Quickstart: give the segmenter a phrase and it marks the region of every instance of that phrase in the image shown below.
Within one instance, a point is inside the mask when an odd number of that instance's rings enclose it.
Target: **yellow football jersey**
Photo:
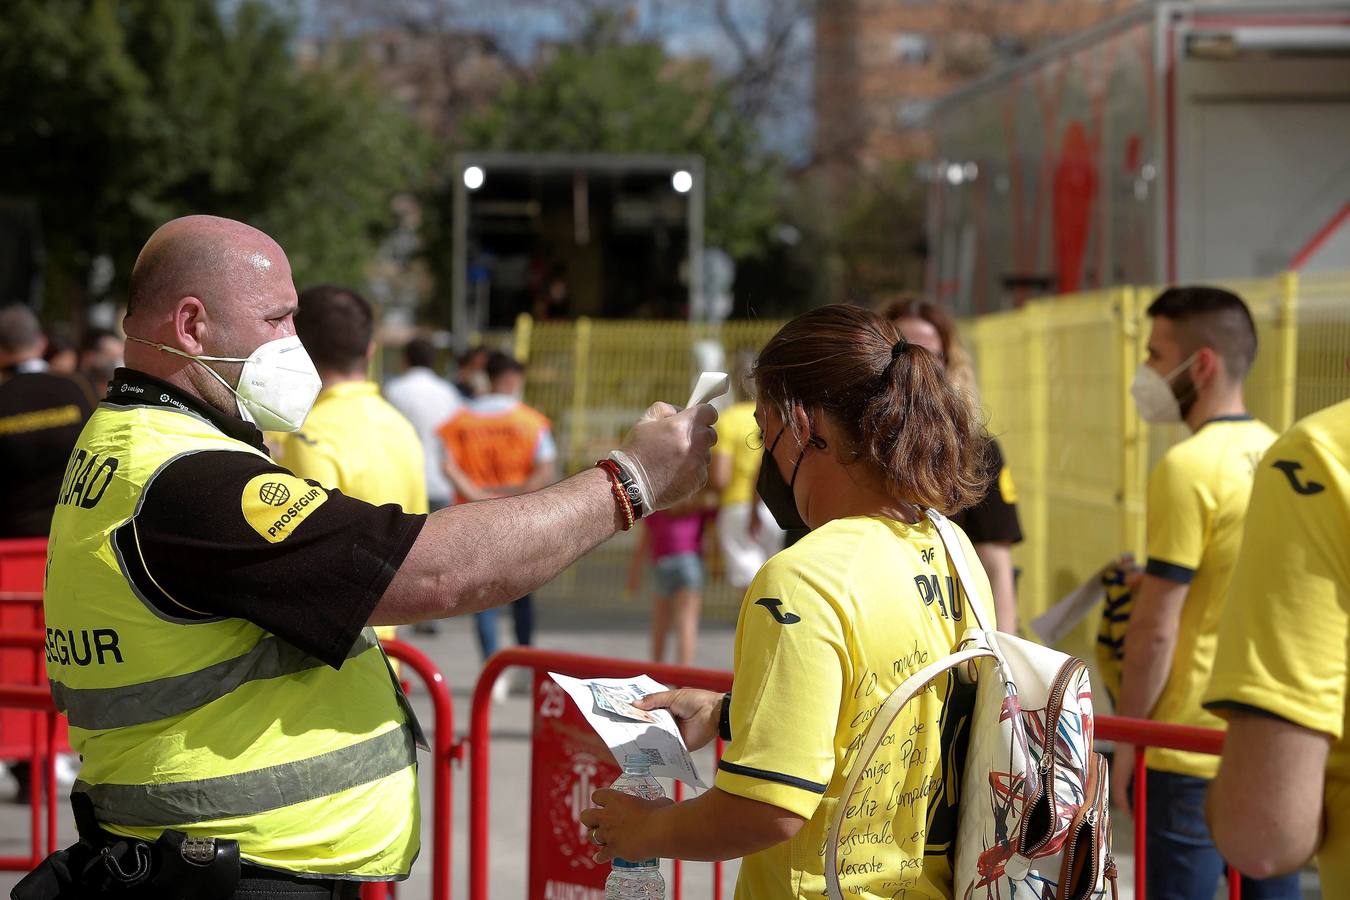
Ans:
[[[1325,836],[1317,855],[1325,897],[1350,897],[1350,748],[1346,744],[1350,714],[1350,661],[1346,660],[1350,637],[1350,423],[1349,400],[1302,419],[1268,451],[1258,467],[1244,537],[1219,637],[1212,677],[1203,698],[1207,707],[1221,715],[1233,705],[1257,709],[1332,737],[1324,794]]]
[[[958,710],[969,707],[968,689],[956,689],[946,676],[908,706],[892,727],[851,798],[841,798],[844,782],[869,722],[887,696],[913,671],[950,653],[972,619],[934,526],[928,521],[912,525],[885,518],[855,517],[829,522],[770,560],[752,582],[741,608],[735,644],[735,679],[730,712],[732,737],[715,779],[719,789],[797,813],[808,820],[793,839],[743,859],[736,897],[825,897],[824,862],[829,824],[841,801],[847,805],[839,849],[839,872],[846,895],[869,898],[946,898],[952,893],[950,854],[955,836],[957,785],[941,754],[965,719]],[[982,613],[992,622],[992,600],[982,569],[975,567]],[[962,533],[968,560],[976,557]]]
[[[396,503],[407,513],[426,513],[428,509],[423,452],[412,424],[380,395],[378,386],[369,381],[334,384],[321,392],[300,431],[277,436],[280,447],[279,461],[298,475],[375,505]],[[380,626],[375,630],[383,640],[397,637],[395,626]]]
[[[751,402],[742,402],[733,405],[722,413],[716,425],[718,440],[713,449],[715,455],[731,457],[732,471],[731,479],[721,494],[722,505],[750,503],[755,496],[755,483],[763,454],[762,440],[759,440],[759,427],[754,417],[755,404]]]
[[[1148,493],[1146,570],[1149,574],[1190,584],[1180,618],[1169,677],[1150,718],[1157,721],[1222,729],[1223,722],[1201,708],[1200,699],[1210,675],[1216,638],[1241,537],[1253,476],[1258,461],[1277,436],[1264,424],[1246,416],[1212,420],[1168,451],[1151,474]],[[1153,748],[1147,752],[1147,764],[1154,769],[1207,778],[1217,773],[1217,757]]]

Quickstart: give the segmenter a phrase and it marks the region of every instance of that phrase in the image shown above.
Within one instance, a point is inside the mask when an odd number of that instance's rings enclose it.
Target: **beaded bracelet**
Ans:
[[[622,490],[626,493],[628,502],[633,512],[635,520],[641,519],[649,512],[643,499],[643,492],[629,468],[612,454],[597,465],[602,465],[613,475],[618,478]]]
[[[624,519],[623,531],[631,530],[636,520],[636,516],[633,505],[623,485],[618,464],[609,459],[602,459],[596,463],[596,467],[601,468],[609,477],[611,491],[623,513]]]
[[[654,510],[650,509],[644,492],[636,477],[631,469],[630,457],[622,451],[611,451],[608,457],[617,466],[615,473],[619,478],[623,487],[627,493],[634,510],[635,518],[640,519]]]

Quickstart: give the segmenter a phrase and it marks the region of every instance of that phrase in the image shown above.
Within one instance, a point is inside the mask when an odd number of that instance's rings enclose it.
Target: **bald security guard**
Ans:
[[[126,363],[76,443],[53,522],[45,597],[48,672],[56,704],[69,716],[71,741],[85,762],[71,796],[83,840],[28,877],[16,897],[86,896],[130,884],[133,896],[355,897],[360,882],[403,880],[420,848],[414,721],[370,628],[470,613],[505,603],[534,589],[645,512],[675,503],[705,483],[716,412],[706,404],[682,412],[658,403],[636,424],[612,467],[594,468],[538,492],[419,515],[363,502],[293,475],[266,456],[259,429],[293,430],[301,425],[319,390],[318,375],[295,335],[296,294],[286,254],[268,235],[236,221],[195,215],[169,222],[152,234],[133,269],[126,319]]]

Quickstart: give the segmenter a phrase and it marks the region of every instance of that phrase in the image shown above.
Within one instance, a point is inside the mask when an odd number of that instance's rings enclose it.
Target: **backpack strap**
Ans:
[[[934,525],[943,544],[952,566],[955,571],[961,588],[967,599],[967,607],[971,609],[976,623],[981,630],[991,633],[995,630],[984,621],[977,602],[976,584],[960,540],[948,519],[937,511],[927,508],[924,513]]]
[[[941,675],[982,657],[996,658],[994,652],[985,647],[975,647],[938,659],[911,675],[887,697],[868,726],[862,743],[845,782],[838,806],[833,817],[826,846],[825,871],[828,897],[832,900],[843,900],[838,875],[838,854],[839,838],[846,809],[861,777],[893,723],[907,703]]]
[[[987,645],[967,649],[935,661],[907,678],[884,702],[870,723],[845,783],[839,804],[832,822],[826,847],[825,873],[828,897],[832,900],[843,900],[838,877],[838,846],[845,811],[861,777],[891,726],[906,704],[942,674],[983,657],[989,657],[1001,664],[1001,657],[993,630],[985,622],[977,600],[976,584],[960,540],[948,519],[936,510],[926,509],[925,514],[935,526],[975,622]]]

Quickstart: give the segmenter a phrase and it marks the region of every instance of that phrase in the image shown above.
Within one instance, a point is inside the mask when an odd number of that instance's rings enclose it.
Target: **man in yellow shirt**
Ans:
[[[1126,632],[1118,714],[1175,724],[1222,728],[1222,721],[1200,707],[1200,700],[1212,666],[1216,636],[1240,542],[1254,470],[1276,435],[1246,412],[1243,383],[1256,354],[1256,331],[1242,299],[1222,289],[1197,286],[1173,288],[1162,293],[1147,310],[1152,321],[1147,360],[1140,366],[1132,391],[1141,416],[1149,422],[1185,421],[1193,434],[1168,450],[1149,478],[1147,519],[1147,564],[1139,583]],[[1218,765],[1212,756],[1151,748],[1147,755],[1149,801],[1146,826],[1149,859],[1147,893],[1150,900],[1212,900],[1225,865],[1211,841],[1201,811],[1203,794]],[[1297,878],[1243,883],[1244,898],[1298,898]],[[1122,804],[1128,802],[1133,748],[1121,746],[1113,772],[1114,794]]]
[[[743,356],[737,360],[735,388],[741,400],[724,411],[717,424],[718,442],[714,447],[709,484],[720,492],[717,528],[728,581],[736,588],[745,589],[767,559],[783,548],[783,534],[759,500],[755,487],[763,454],[763,444],[754,415],[755,405],[751,369],[754,356]]]
[[[1249,875],[1267,876],[1296,870],[1317,853],[1324,897],[1350,897],[1350,748],[1346,744],[1350,714],[1350,671],[1346,650],[1350,637],[1350,557],[1345,550],[1350,528],[1350,400],[1304,418],[1269,450],[1257,472],[1248,519],[1204,705],[1228,720],[1229,735],[1207,804],[1215,841],[1225,858]]]
[[[352,289],[323,285],[301,291],[295,321],[296,332],[319,373],[323,387],[301,430],[280,436],[280,462],[297,475],[375,505],[396,504],[409,514],[428,513],[423,451],[413,425],[382,397],[378,386],[367,378],[373,343],[373,312],[367,301]],[[381,639],[396,637],[396,626],[377,627]]]

